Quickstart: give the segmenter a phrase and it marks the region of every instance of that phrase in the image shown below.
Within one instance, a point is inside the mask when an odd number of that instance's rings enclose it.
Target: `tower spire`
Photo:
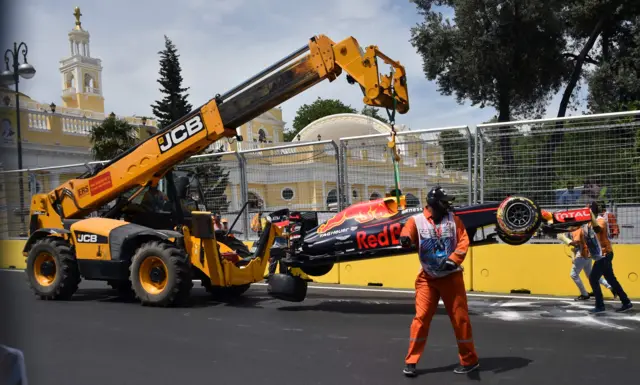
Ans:
[[[79,7],[75,7],[75,9],[73,15],[74,15],[76,20],[75,25],[76,25],[75,29],[78,30],[82,30],[80,18],[82,15]]]

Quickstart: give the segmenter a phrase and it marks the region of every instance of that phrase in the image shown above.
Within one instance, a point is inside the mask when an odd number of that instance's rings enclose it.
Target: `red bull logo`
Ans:
[[[357,244],[358,249],[373,249],[381,247],[396,246],[400,244],[399,239],[401,234],[402,228],[398,222],[389,226],[385,225],[379,234],[368,234],[364,231],[359,231],[356,236]]]
[[[325,233],[343,224],[348,220],[352,219],[361,224],[369,222],[378,219],[392,217],[395,213],[390,211],[388,207],[382,199],[381,201],[365,202],[353,205],[347,208],[331,218],[318,227],[317,233]]]

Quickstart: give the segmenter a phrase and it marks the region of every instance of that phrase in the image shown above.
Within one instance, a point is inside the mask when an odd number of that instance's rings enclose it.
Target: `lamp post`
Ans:
[[[32,79],[36,72],[35,68],[27,62],[27,56],[28,48],[25,42],[18,43],[14,42],[14,47],[5,51],[4,59],[6,68],[0,75],[4,84],[11,84],[11,82],[15,84],[16,115],[17,137],[18,163],[18,169],[22,170],[22,154],[21,131],[21,122],[19,108],[19,83],[20,77],[27,79]],[[24,230],[25,219],[22,213],[24,206],[24,190],[23,186],[22,173],[19,173],[20,203],[20,215]],[[24,63],[19,64],[19,54],[21,50]],[[9,65],[10,59],[12,60],[12,66]]]

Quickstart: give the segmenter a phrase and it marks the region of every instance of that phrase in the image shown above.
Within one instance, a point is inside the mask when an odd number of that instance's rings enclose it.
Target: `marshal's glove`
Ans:
[[[402,247],[410,247],[412,242],[410,237],[406,236],[401,236],[400,238],[400,242]]]
[[[444,271],[452,271],[457,269],[459,267],[458,266],[455,262],[448,258],[444,260],[443,261],[440,266],[440,269]]]

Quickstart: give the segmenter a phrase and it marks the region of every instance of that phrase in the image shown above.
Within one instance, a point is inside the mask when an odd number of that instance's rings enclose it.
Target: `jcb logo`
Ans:
[[[79,197],[82,197],[89,193],[89,188],[88,186],[84,186],[78,189],[78,193]]]
[[[98,239],[98,235],[94,234],[79,234],[77,237],[78,242],[83,243],[97,243]]]
[[[160,151],[164,153],[179,144],[203,130],[204,128],[200,115],[197,115],[182,124],[170,130],[157,139]]]
[[[93,244],[107,244],[109,241],[107,236],[81,231],[75,231],[75,236],[78,243]]]

